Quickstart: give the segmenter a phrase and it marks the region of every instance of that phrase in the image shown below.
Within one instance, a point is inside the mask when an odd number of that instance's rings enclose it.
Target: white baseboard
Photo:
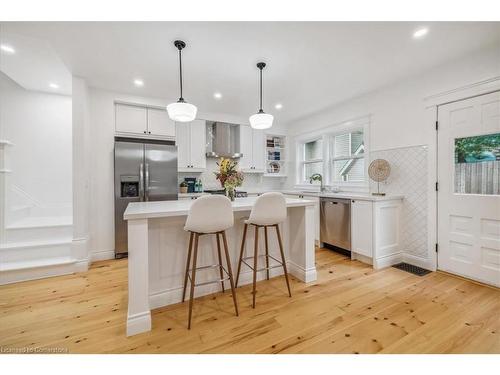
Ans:
[[[84,272],[88,270],[88,259],[75,261],[68,261],[58,264],[45,264],[42,266],[24,267],[26,268],[13,269],[0,272],[0,285],[26,281],[40,279],[50,277],[59,276],[81,272]]]
[[[391,266],[398,263],[402,262],[404,256],[402,252],[398,253],[391,254],[387,256],[378,258],[373,260],[373,265],[374,269],[379,269]]]
[[[434,271],[436,270],[434,262],[433,262],[429,259],[416,256],[406,253],[404,253],[403,257],[403,261],[410,264],[429,270]]]
[[[288,261],[287,264],[289,273],[296,277],[300,280],[306,283],[311,282],[317,280],[317,272],[315,267],[312,267],[308,269],[306,269],[298,265],[291,261]]]
[[[154,309],[165,306],[182,302],[182,295],[183,287],[179,286],[174,288],[156,291],[149,295],[150,308]],[[195,288],[195,298],[219,292],[221,291],[221,285],[218,283],[201,286]],[[238,286],[246,285],[253,282],[253,273],[250,271],[241,272],[238,284]],[[276,277],[283,274],[282,268],[270,269],[270,277]],[[257,274],[257,281],[261,281],[266,279],[266,273],[262,271]],[[228,280],[224,284],[226,292],[231,288]],[[186,300],[189,300],[189,282],[186,293]],[[236,280],[236,275],[234,275],[234,279]],[[284,287],[286,292],[286,284]]]
[[[113,250],[105,250],[103,251],[91,252],[90,258],[91,256],[91,262],[93,262],[105,260],[115,259],[115,251]]]
[[[126,335],[131,336],[139,333],[146,332],[151,330],[151,313],[149,310],[147,311],[132,315],[127,314],[127,322]]]

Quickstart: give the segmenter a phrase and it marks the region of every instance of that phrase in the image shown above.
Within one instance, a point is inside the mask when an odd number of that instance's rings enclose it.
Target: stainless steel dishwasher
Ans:
[[[350,199],[324,198],[320,198],[320,241],[325,244],[327,244],[346,250],[350,251],[351,249],[350,212],[351,208],[351,203]]]

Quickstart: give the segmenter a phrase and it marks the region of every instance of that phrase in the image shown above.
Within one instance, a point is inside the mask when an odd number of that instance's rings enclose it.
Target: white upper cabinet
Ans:
[[[175,122],[170,119],[166,110],[151,108],[147,108],[148,115],[147,117],[148,121],[147,128],[148,134],[169,137],[175,137]]]
[[[176,123],[176,144],[178,148],[178,172],[202,172],[206,167],[206,120],[195,120],[189,123]]]
[[[175,136],[175,123],[169,118],[166,110],[159,108],[153,108],[144,106],[115,103],[115,124],[117,133],[124,133],[145,136],[143,135],[173,139]]]
[[[130,133],[141,134],[147,134],[147,108],[143,107],[129,105],[119,104],[115,104],[115,110],[116,132]]]
[[[240,128],[240,151],[243,155],[239,161],[240,167],[243,172],[250,173],[264,173],[265,169],[265,136],[263,131],[253,129],[249,126],[242,126]]]

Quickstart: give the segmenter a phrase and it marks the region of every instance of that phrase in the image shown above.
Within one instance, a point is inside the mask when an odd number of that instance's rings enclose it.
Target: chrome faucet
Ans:
[[[321,174],[317,173],[316,173],[312,175],[311,175],[309,179],[311,185],[313,182],[314,181],[320,181],[320,192],[324,192],[325,190],[325,188],[323,182],[323,177]]]

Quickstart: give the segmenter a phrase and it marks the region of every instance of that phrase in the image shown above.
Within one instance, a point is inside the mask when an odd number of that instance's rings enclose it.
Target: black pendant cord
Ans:
[[[183,88],[182,71],[182,53],[180,48],[179,50],[179,62],[180,80],[180,97],[178,101],[180,102],[184,102],[183,95]]]
[[[263,74],[262,72],[263,68],[267,65],[263,62],[260,62],[256,64],[260,71],[260,108],[258,113],[264,113],[262,106],[263,94]]]
[[[259,113],[263,113],[262,102],[262,95],[263,97],[262,92],[263,92],[262,87],[263,86],[262,81],[262,69],[260,69],[260,108]]]

